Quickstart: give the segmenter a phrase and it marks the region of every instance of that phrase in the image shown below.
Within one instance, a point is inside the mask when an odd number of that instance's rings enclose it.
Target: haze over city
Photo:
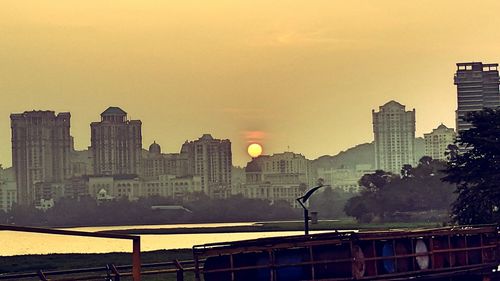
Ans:
[[[500,8],[499,1],[480,1],[482,8],[470,13],[475,5],[469,1],[373,1],[281,1],[270,3],[266,1],[237,2],[227,1],[181,1],[177,2],[131,1],[109,4],[99,1],[69,2],[65,1],[33,2],[29,5],[15,1],[6,1],[0,11],[0,92],[3,98],[0,107],[0,164],[11,166],[9,113],[35,109],[72,112],[72,132],[77,150],[87,148],[90,143],[90,122],[99,120],[99,114],[110,105],[119,106],[129,113],[130,118],[143,120],[143,143],[145,147],[155,140],[168,152],[177,152],[184,141],[208,132],[217,137],[232,139],[235,165],[244,165],[249,159],[245,149],[250,140],[262,142],[265,153],[281,152],[289,148],[312,159],[325,154],[334,154],[360,143],[373,141],[371,111],[391,99],[397,100],[411,109],[416,107],[417,137],[443,123],[453,128],[456,96],[453,78],[456,61],[499,61],[500,19],[495,15]]]

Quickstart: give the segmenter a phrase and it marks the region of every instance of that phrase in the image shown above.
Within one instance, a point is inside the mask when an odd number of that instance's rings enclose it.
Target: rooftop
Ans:
[[[124,116],[128,114],[125,111],[118,107],[108,107],[105,111],[100,114],[103,115],[115,115]]]

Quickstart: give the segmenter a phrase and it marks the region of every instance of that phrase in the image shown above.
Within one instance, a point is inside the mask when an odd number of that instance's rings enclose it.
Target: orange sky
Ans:
[[[0,163],[11,166],[9,113],[35,109],[47,109],[72,112],[72,132],[77,149],[86,148],[90,142],[89,122],[99,120],[99,114],[109,105],[121,106],[134,119],[143,120],[143,142],[145,148],[155,139],[165,152],[178,152],[185,139],[195,139],[208,131],[215,137],[232,139],[235,164],[243,165],[250,158],[245,154],[248,138],[261,138],[266,153],[281,152],[289,148],[312,159],[325,154],[335,154],[354,145],[372,140],[371,111],[392,98],[417,111],[417,135],[421,136],[442,122],[453,128],[456,97],[453,79],[456,61],[500,62],[500,1],[400,1],[336,1],[332,0],[316,1],[233,1],[156,1],[48,0],[44,1],[2,1],[0,19]]]

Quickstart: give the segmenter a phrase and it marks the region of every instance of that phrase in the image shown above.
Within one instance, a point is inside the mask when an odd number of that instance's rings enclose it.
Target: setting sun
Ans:
[[[261,155],[262,151],[263,150],[261,145],[257,143],[253,143],[249,145],[247,149],[249,155],[253,158],[255,158]]]

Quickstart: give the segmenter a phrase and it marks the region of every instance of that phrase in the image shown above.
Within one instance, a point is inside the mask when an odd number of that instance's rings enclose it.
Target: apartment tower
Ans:
[[[127,120],[127,113],[118,107],[110,107],[101,113],[101,121],[91,123],[91,146],[89,147],[93,160],[93,169],[94,175],[139,175],[141,170],[141,161],[142,141],[141,128],[142,124],[140,120]]]
[[[71,166],[70,155],[72,151],[72,139],[70,135],[70,113],[66,112],[57,114],[53,111],[27,111],[23,113],[10,114],[12,134],[12,164],[15,172],[17,188],[17,202],[21,205],[32,205],[39,202],[35,202],[35,185],[46,183],[59,183],[71,177]]]
[[[399,174],[404,164],[415,164],[415,109],[412,111],[406,111],[405,106],[395,101],[390,101],[379,108],[379,113],[372,109],[374,138],[375,142],[375,159],[376,169],[378,169]]]
[[[188,174],[201,177],[201,183],[203,192],[212,198],[224,198],[231,194],[231,179],[232,161],[231,142],[227,139],[222,140],[213,138],[210,134],[205,134],[197,140],[184,143],[181,149],[181,154],[187,158]]]

